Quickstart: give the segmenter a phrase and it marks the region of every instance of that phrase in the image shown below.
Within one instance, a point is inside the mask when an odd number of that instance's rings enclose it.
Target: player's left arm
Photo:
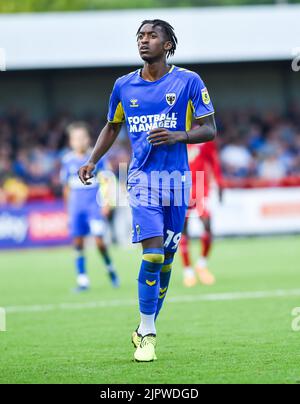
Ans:
[[[191,130],[181,131],[172,131],[162,128],[156,129],[150,132],[150,136],[148,137],[148,141],[155,146],[168,145],[172,145],[177,143],[196,144],[206,143],[215,139],[217,132],[213,105],[206,87],[200,76],[194,73],[189,76],[189,101],[191,104],[194,117],[197,121],[199,126]]]
[[[214,113],[205,117],[199,118],[197,119],[198,127],[189,131],[185,132],[186,136],[186,139],[183,138],[182,142],[189,144],[199,144],[209,142],[215,140],[217,134],[217,130],[215,118]]]
[[[197,119],[198,126],[196,128],[189,131],[170,131],[164,128],[158,128],[151,131],[148,139],[149,143],[156,147],[163,145],[173,145],[177,143],[194,144],[199,144],[208,142],[214,140],[216,136],[217,132],[216,124],[214,114]]]

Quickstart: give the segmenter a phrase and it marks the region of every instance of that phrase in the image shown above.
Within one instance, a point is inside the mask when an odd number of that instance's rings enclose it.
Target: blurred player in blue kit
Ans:
[[[65,155],[62,162],[61,179],[64,186],[64,197],[68,208],[70,231],[76,253],[77,291],[80,292],[89,289],[90,283],[87,273],[86,266],[86,259],[84,253],[84,246],[85,238],[89,235],[94,235],[97,247],[102,257],[112,284],[115,288],[119,286],[119,279],[111,259],[103,237],[106,229],[106,221],[102,213],[100,205],[101,197],[99,193],[99,183],[97,179],[97,175],[106,168],[102,159],[93,169],[94,177],[89,188],[84,187],[78,177],[78,170],[86,161],[90,154],[91,131],[88,125],[83,122],[77,122],[68,126],[67,130],[71,151]]]
[[[187,144],[205,143],[214,139],[216,134],[216,127],[213,108],[208,91],[197,73],[167,63],[167,58],[175,53],[177,42],[173,27],[167,22],[160,20],[147,20],[142,23],[137,32],[137,41],[139,52],[144,64],[143,68],[117,79],[110,98],[108,121],[101,133],[94,149],[86,164],[81,167],[79,174],[81,181],[85,184],[90,184],[96,165],[111,147],[116,139],[123,123],[125,121],[132,146],[133,154],[128,176],[128,190],[133,219],[133,243],[141,243],[143,252],[138,279],[138,290],[140,314],[140,324],[132,336],[132,341],[135,347],[134,359],[138,362],[150,362],[157,359],[156,354],[157,333],[156,328],[156,321],[168,291],[174,257],[180,241],[189,202],[191,179],[188,161]],[[191,129],[194,117],[199,123],[195,129]]]

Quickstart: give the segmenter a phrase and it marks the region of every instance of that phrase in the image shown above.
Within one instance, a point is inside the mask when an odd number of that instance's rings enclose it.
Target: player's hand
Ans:
[[[96,167],[95,164],[91,163],[88,164],[83,166],[79,169],[78,174],[81,181],[84,185],[91,185],[91,183],[89,180],[94,177],[93,172],[94,171]]]
[[[149,143],[156,147],[158,146],[167,145],[173,145],[179,142],[180,142],[186,138],[186,134],[183,132],[174,131],[170,131],[164,128],[158,128],[149,132],[149,135],[147,139]]]

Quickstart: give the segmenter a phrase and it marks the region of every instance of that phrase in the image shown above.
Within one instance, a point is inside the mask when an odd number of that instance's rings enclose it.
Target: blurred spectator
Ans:
[[[27,201],[29,193],[29,189],[27,185],[22,181],[20,179],[14,178],[10,178],[5,181],[3,185],[3,192],[5,196],[5,200],[2,202],[8,203],[12,205],[22,205]]]
[[[221,159],[223,166],[224,175],[230,177],[240,177],[242,178],[249,177],[255,168],[253,158],[250,152],[245,145],[243,137],[237,137],[232,139],[230,143],[224,147],[221,153]]]

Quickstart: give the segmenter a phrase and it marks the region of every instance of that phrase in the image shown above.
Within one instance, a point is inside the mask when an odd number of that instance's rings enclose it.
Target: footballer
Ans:
[[[201,238],[202,251],[196,265],[196,273],[192,267],[189,248],[189,241],[187,229],[188,219],[186,219],[184,230],[181,240],[180,247],[184,268],[184,285],[187,287],[192,287],[196,285],[197,281],[197,276],[202,284],[208,286],[215,284],[215,276],[209,271],[208,262],[213,243],[213,239],[211,219],[211,213],[209,207],[210,188],[212,176],[218,186],[220,202],[223,197],[223,180],[220,160],[216,142],[208,142],[203,144],[194,144],[188,145],[188,152],[190,169],[192,174],[192,187],[191,200],[188,215],[195,209],[198,217],[202,220],[204,231]],[[202,184],[197,183],[197,173],[203,173]],[[201,186],[201,200],[198,200],[197,189],[198,191]]]
[[[128,175],[128,190],[133,219],[133,243],[142,243],[142,256],[138,280],[138,291],[140,315],[140,324],[132,336],[132,341],[135,346],[134,359],[138,362],[150,362],[157,359],[156,354],[157,333],[156,328],[156,319],[161,309],[167,293],[171,276],[173,259],[179,244],[188,206],[188,198],[182,197],[190,194],[191,181],[187,153],[187,144],[197,144],[213,140],[216,135],[216,126],[214,116],[214,109],[207,90],[199,75],[191,71],[167,63],[167,59],[175,53],[177,40],[173,27],[167,22],[157,19],[143,21],[137,32],[137,43],[139,52],[144,64],[142,68],[120,78],[116,81],[110,98],[108,120],[87,163],[79,171],[80,180],[85,184],[89,184],[97,163],[111,147],[116,139],[123,123],[126,123],[132,146],[133,153]],[[196,129],[191,130],[193,118],[197,119],[199,124]],[[164,180],[169,176],[170,181]]]
[[[90,154],[91,131],[88,125],[83,122],[76,122],[68,126],[67,130],[71,151],[65,155],[62,161],[61,180],[64,186],[64,196],[68,209],[70,230],[76,255],[77,286],[76,291],[81,292],[89,289],[90,283],[86,268],[86,259],[84,253],[84,242],[86,237],[90,234],[95,238],[96,244],[103,260],[113,287],[119,287],[119,279],[111,259],[103,238],[106,225],[105,219],[98,204],[97,200],[100,196],[99,191],[99,184],[96,178],[98,173],[105,169],[103,161],[95,165],[93,172],[95,176],[93,179],[89,188],[85,187],[78,178],[78,170],[86,161]]]

